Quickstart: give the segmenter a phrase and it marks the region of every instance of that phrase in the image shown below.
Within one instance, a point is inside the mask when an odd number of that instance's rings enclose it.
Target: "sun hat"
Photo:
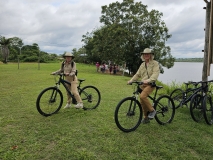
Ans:
[[[143,54],[145,53],[148,54],[155,54],[150,50],[152,49],[147,48],[145,48],[143,52],[140,53]]]
[[[74,55],[72,53],[68,52],[67,51],[64,55],[64,57],[70,57],[74,58]]]

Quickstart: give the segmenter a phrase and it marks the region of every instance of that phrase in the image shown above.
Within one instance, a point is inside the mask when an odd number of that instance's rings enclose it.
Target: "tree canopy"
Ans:
[[[125,63],[131,71],[135,72],[140,64],[140,53],[146,48],[150,48],[154,51],[155,55],[155,59],[161,63],[164,67],[171,68],[174,64],[175,58],[171,55],[170,51],[170,47],[165,45],[165,43],[172,35],[168,33],[168,29],[165,23],[161,18],[163,14],[156,10],[147,11],[147,6],[142,4],[142,2],[134,2],[134,0],[123,0],[123,2],[115,2],[108,5],[102,6],[102,15],[100,18],[100,22],[103,24],[100,28],[96,29],[91,33],[87,33],[84,35],[82,40],[85,44],[84,46],[89,57],[96,61],[98,60],[103,61],[111,60],[115,63],[120,64]]]

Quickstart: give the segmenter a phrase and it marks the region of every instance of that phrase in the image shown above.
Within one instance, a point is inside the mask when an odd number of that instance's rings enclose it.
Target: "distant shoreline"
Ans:
[[[203,58],[175,58],[175,62],[203,62]]]

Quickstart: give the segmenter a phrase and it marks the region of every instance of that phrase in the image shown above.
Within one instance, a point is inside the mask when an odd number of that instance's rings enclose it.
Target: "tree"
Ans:
[[[136,71],[140,62],[140,52],[147,48],[147,47],[153,49],[155,53],[155,59],[159,61],[164,67],[171,68],[174,64],[175,58],[171,55],[169,46],[165,46],[165,42],[172,36],[168,32],[165,22],[161,20],[163,14],[156,10],[151,10],[150,13],[147,9],[147,6],[142,4],[142,2],[138,2],[134,3],[134,0],[123,0],[123,2],[118,2],[112,3],[108,5],[102,6],[102,15],[100,18],[100,22],[104,24],[102,27],[92,32],[92,36],[88,37],[89,34],[83,36],[85,44],[86,51],[104,59],[109,59],[117,63],[125,62],[130,70],[134,72]]]
[[[18,52],[15,52],[15,48],[22,46],[23,44],[21,39],[17,37],[10,38],[6,39],[5,37],[1,36],[0,35],[0,40],[1,50],[3,58],[3,63],[7,63],[8,61],[9,56],[10,52],[9,47],[15,47],[10,50],[12,50],[16,53]]]

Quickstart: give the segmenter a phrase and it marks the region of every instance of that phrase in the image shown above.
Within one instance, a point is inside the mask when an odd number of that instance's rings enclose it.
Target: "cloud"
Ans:
[[[65,51],[71,51],[72,49],[81,47],[83,43],[81,42],[82,36],[88,32],[90,32],[101,25],[99,21],[101,14],[101,6],[110,4],[117,1],[109,0],[102,1],[98,0],[52,0],[36,0],[32,1],[26,0],[9,0],[5,1],[0,1],[1,10],[0,11],[0,35],[7,37],[12,37],[16,36],[22,39],[25,44],[39,43],[38,44],[42,50],[47,52],[61,54]],[[142,3],[148,6],[148,10],[155,9],[163,13],[163,19],[169,29],[169,33],[173,36],[166,42],[171,48],[173,56],[178,58],[183,57],[202,57],[201,51],[204,47],[204,43],[205,13],[204,6],[206,6],[205,2],[200,0],[172,0],[143,0]],[[118,1],[122,3],[122,0]],[[140,0],[135,0],[136,2]]]

